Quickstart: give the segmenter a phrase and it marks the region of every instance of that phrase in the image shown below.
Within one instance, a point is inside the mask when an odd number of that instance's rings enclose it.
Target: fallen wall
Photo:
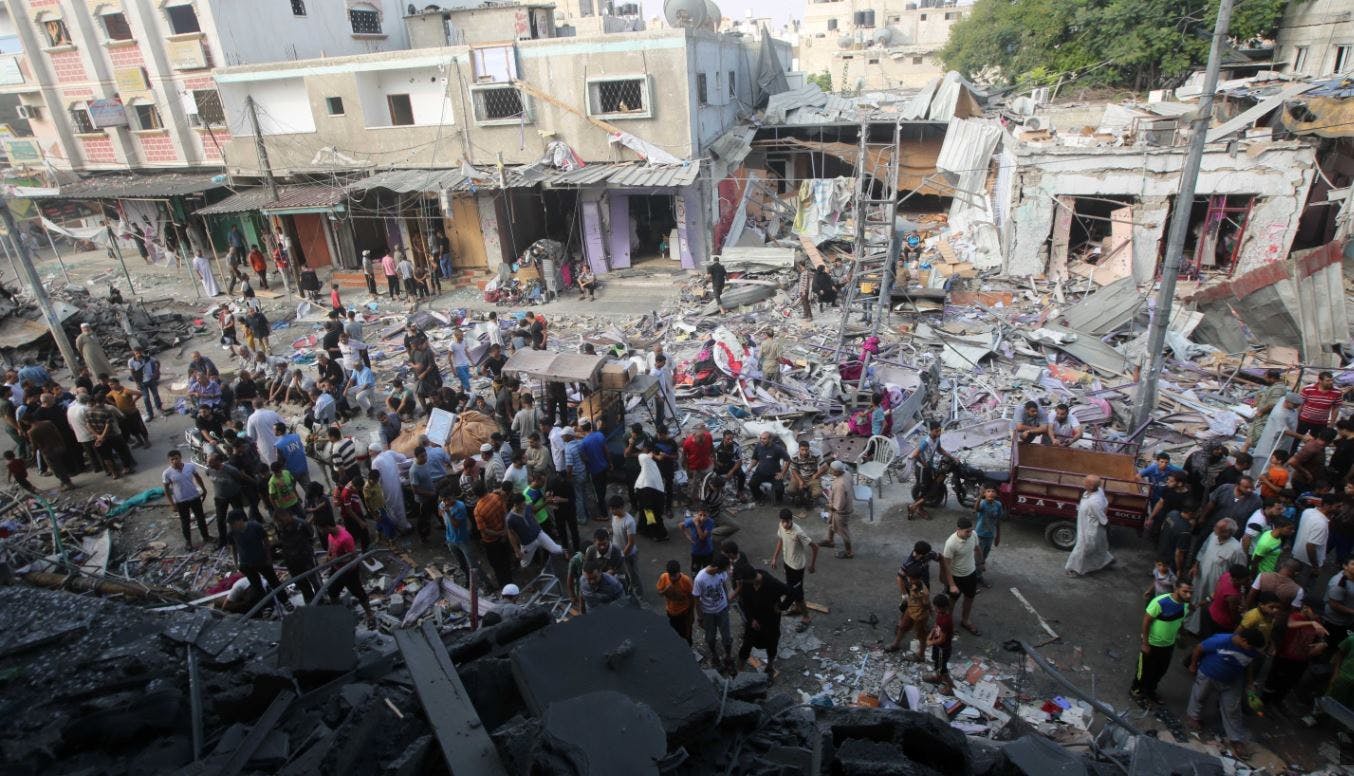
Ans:
[[[1169,218],[1169,203],[1177,191],[1186,150],[1183,146],[1166,148],[1135,147],[1131,148],[1034,148],[1027,146],[1018,149],[1018,171],[1012,211],[1014,237],[1005,268],[1012,275],[1037,275],[1046,272],[1057,197],[1134,197],[1133,275],[1142,283],[1151,280]],[[1208,147],[1203,158],[1196,195],[1253,195],[1257,197],[1238,258],[1237,275],[1286,257],[1295,235],[1302,206],[1315,173],[1315,149],[1307,144],[1293,143],[1247,143],[1234,153],[1221,143]]]

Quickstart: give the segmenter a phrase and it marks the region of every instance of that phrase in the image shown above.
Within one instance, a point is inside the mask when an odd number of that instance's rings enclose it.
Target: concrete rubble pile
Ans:
[[[351,611],[337,606],[303,607],[279,622],[230,618],[201,608],[156,612],[106,600],[22,587],[0,588],[0,615],[30,623],[0,637],[0,673],[8,722],[0,736],[7,773],[24,774],[448,773],[642,776],[646,774],[1030,774],[1103,772],[1111,755],[1132,774],[1160,773],[1161,762],[1197,763],[1196,773],[1222,773],[1221,763],[1153,739],[1102,734],[1097,744],[1074,748],[1053,744],[1016,716],[993,709],[1008,718],[991,740],[970,738],[936,709],[825,707],[777,691],[761,673],[706,677],[689,658],[689,649],[660,616],[629,607],[607,607],[578,620],[555,624],[544,609],[529,609],[475,632],[440,632],[431,625],[395,631],[393,637],[358,629]]]

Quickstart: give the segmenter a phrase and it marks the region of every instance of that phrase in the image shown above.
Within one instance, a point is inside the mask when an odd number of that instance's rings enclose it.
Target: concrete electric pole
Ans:
[[[1151,323],[1147,351],[1151,359],[1147,373],[1140,376],[1135,402],[1132,429],[1141,429],[1149,420],[1157,401],[1157,387],[1164,364],[1165,337],[1171,317],[1174,294],[1189,224],[1189,220],[1208,130],[1211,122],[1214,96],[1219,78],[1220,60],[1228,33],[1233,0],[1220,0],[1203,87],[1197,111],[1192,123],[1192,135],[1183,166],[1178,192],[1174,202],[1157,301]]]
[[[80,363],[73,346],[66,334],[56,313],[51,300],[33,264],[27,248],[19,237],[19,231],[6,198],[0,196],[0,218],[9,235],[14,237],[13,243],[18,254],[18,265],[29,286],[29,291],[34,297],[46,321],[52,336],[72,375],[78,374]]]

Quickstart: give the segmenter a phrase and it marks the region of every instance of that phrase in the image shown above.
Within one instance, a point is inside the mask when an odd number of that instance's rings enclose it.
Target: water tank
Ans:
[[[872,9],[863,12],[864,20],[862,26],[869,28],[873,28],[875,25],[875,17],[876,19],[875,11]]]

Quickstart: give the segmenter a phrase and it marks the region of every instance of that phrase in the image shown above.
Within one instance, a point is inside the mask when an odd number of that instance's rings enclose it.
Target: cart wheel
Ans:
[[[1070,551],[1076,543],[1076,526],[1074,522],[1068,521],[1059,521],[1049,524],[1045,531],[1045,539],[1060,550]]]

